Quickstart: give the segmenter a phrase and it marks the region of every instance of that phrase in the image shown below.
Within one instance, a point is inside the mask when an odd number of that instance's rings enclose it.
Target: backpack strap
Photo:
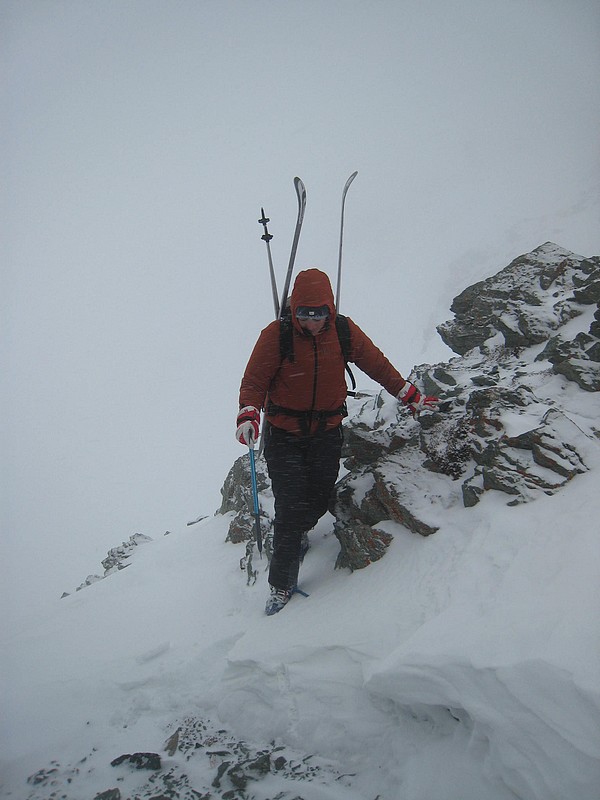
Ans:
[[[287,359],[294,364],[293,329],[290,306],[286,306],[280,317],[280,334],[279,338],[280,352],[280,366]]]
[[[335,325],[344,359],[345,369],[349,376],[352,388],[352,394],[356,388],[356,381],[349,365],[351,350],[351,337],[348,319],[345,315],[337,314],[335,320]]]

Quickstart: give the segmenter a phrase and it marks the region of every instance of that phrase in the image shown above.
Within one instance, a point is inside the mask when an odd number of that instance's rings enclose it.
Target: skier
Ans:
[[[292,352],[285,356],[282,342],[284,321],[279,319],[272,322],[262,331],[251,355],[241,382],[236,437],[240,443],[252,448],[259,435],[260,410],[264,409],[266,416],[264,451],[275,500],[273,552],[269,572],[270,595],[265,610],[268,615],[279,612],[287,603],[296,587],[300,564],[308,547],[308,533],[325,513],[338,475],[343,436],[341,422],[346,413],[345,359],[337,327],[333,292],[328,276],[317,268],[298,273],[290,299]],[[349,360],[407,406],[415,416],[424,410],[436,410],[438,398],[424,396],[396,370],[384,355],[351,319],[346,318],[349,335]]]

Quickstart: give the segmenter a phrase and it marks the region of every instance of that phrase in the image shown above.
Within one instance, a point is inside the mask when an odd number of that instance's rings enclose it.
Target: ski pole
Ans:
[[[272,287],[274,294],[274,303],[276,315],[276,319],[279,319],[285,310],[287,302],[289,289],[305,212],[306,204],[306,191],[303,181],[298,177],[294,177],[294,183],[298,204],[297,218],[294,233],[289,262],[280,304],[277,301],[275,277],[271,262],[269,241],[273,237],[267,232],[266,224],[269,220],[265,217],[264,209],[261,209],[262,213],[262,218],[258,221],[265,226],[265,234],[262,238],[266,241],[269,254]],[[263,451],[264,445],[264,435],[266,418],[263,418],[261,429],[258,452],[260,457]]]
[[[341,212],[340,236],[339,245],[338,266],[336,296],[336,312],[339,313],[340,303],[341,279],[342,257],[343,236],[344,220],[344,212],[346,195],[351,184],[357,175],[357,170],[351,174],[346,183],[343,190]]]
[[[265,216],[264,208],[261,208],[262,217],[258,220],[259,224],[262,224],[264,229],[264,233],[260,238],[265,241],[267,249],[269,265],[271,283],[275,313],[276,320],[279,316],[279,304],[278,295],[270,245],[270,242],[273,237],[269,232],[267,228],[267,223],[271,220]]]
[[[258,495],[255,460],[255,455],[253,447],[249,447],[249,451],[251,472],[251,477],[253,501],[253,510],[255,521],[256,540],[259,553],[262,559],[262,539]]]

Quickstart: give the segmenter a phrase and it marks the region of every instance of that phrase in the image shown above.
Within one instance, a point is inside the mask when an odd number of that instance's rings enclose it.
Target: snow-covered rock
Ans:
[[[461,355],[444,364],[415,366],[410,378],[427,393],[442,398],[444,411],[414,419],[384,391],[349,400],[350,415],[345,424],[344,464],[348,473],[339,482],[331,509],[336,518],[335,529],[341,547],[336,566],[360,569],[382,557],[391,539],[378,525],[388,519],[426,537],[436,531],[445,509],[459,502],[470,508],[490,489],[504,493],[510,506],[555,493],[576,476],[588,471],[588,454],[598,434],[596,418],[581,419],[559,374],[587,391],[600,391],[597,288],[600,284],[600,257],[584,259],[549,242],[518,258],[494,276],[466,289],[452,304],[456,319],[438,327],[443,338]],[[236,510],[229,534],[230,541],[247,541],[253,537],[249,488],[248,463],[247,456],[237,460],[225,483],[221,511]],[[272,522],[272,504],[264,461],[258,461],[258,477],[262,491],[262,521],[267,540]]]
[[[501,333],[506,347],[526,347],[548,340],[555,331],[573,317],[581,313],[581,305],[596,304],[600,299],[600,257],[584,258],[562,248],[549,241],[531,252],[520,256],[495,275],[467,288],[454,299],[451,308],[456,318],[437,327],[444,341],[457,353],[462,355],[485,342],[497,333]]]
[[[138,546],[152,541],[152,538],[140,533],[135,533],[120,545],[112,548],[108,552],[107,556],[101,562],[104,569],[103,575],[89,575],[82,584],[77,587],[75,591],[79,591],[107,577],[115,572],[123,569],[129,566],[131,557],[133,556]],[[64,592],[62,597],[70,596],[68,592]]]

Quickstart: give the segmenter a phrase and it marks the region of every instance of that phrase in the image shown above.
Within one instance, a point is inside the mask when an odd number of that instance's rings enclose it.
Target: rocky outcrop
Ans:
[[[249,540],[254,534],[255,521],[253,511],[253,502],[249,454],[247,453],[237,459],[229,473],[221,490],[222,500],[221,506],[216,513],[225,514],[230,512],[234,514],[229,526],[227,541],[238,543]],[[260,514],[262,535],[266,538],[271,528],[273,514],[269,512],[272,505],[272,496],[268,474],[265,461],[261,458],[255,458],[257,488],[260,500]]]
[[[467,288],[454,299],[451,309],[456,317],[437,327],[444,342],[457,354],[462,355],[498,336],[506,348],[525,348],[548,342],[547,347],[537,358],[552,362],[556,373],[576,382],[584,389],[590,391],[600,391],[600,344],[598,338],[600,323],[600,257],[584,258],[548,242],[530,253],[520,256],[496,275]],[[582,314],[590,306],[596,307],[595,317],[588,332],[579,331],[572,339],[565,330],[566,323]]]
[[[164,753],[142,752],[121,755],[110,762],[120,786],[93,793],[88,788],[91,782],[101,785],[108,776],[105,763],[101,762],[95,750],[75,763],[62,764],[54,759],[48,767],[39,770],[27,778],[27,800],[49,800],[53,798],[92,798],[96,800],[172,800],[177,797],[181,800],[203,799],[242,800],[253,797],[299,798],[300,783],[304,786],[319,783],[350,788],[352,776],[340,772],[335,765],[316,754],[298,752],[285,745],[272,741],[262,746],[253,746],[206,719],[195,717],[188,717],[176,722],[164,745]],[[274,796],[272,788],[275,782],[279,791]]]
[[[598,445],[597,413],[573,411],[574,390],[583,404],[587,393],[600,391],[600,257],[583,258],[549,242],[518,258],[494,276],[465,289],[453,302],[454,319],[439,326],[438,332],[458,356],[446,363],[416,366],[409,378],[427,393],[443,399],[441,411],[414,419],[386,392],[362,394],[349,402],[350,417],[346,420],[343,459],[346,474],[338,483],[331,507],[341,549],[335,566],[359,569],[382,557],[392,537],[383,524],[391,520],[424,537],[436,533],[452,505],[475,506],[487,492],[501,493],[509,506],[531,501],[542,494],[551,495],[587,469],[589,449]],[[232,541],[248,541],[252,535],[250,481],[246,457],[237,460],[224,486],[221,512],[234,511],[229,536]],[[263,461],[257,462],[261,499],[261,518],[268,537],[272,520],[272,498]]]
[[[104,569],[103,575],[94,574],[87,577],[84,582],[77,587],[75,591],[79,591],[130,565],[129,560],[139,546],[145,543],[153,541],[152,538],[140,533],[136,533],[129,537],[129,539],[120,545],[109,550],[106,557],[101,563]],[[70,593],[64,591],[62,598],[67,597]]]

